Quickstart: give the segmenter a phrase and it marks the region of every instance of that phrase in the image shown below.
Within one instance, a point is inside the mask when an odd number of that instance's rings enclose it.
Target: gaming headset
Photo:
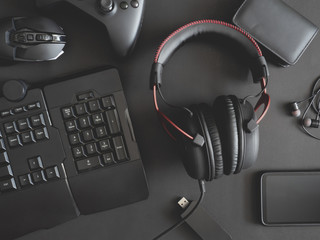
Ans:
[[[194,179],[210,181],[224,175],[235,174],[251,166],[257,158],[259,145],[259,123],[265,115],[270,105],[270,98],[266,90],[269,74],[267,64],[258,45],[250,35],[241,29],[231,24],[225,22],[214,20],[201,20],[192,22],[181,27],[175,31],[164,40],[158,49],[153,65],[151,73],[151,86],[153,90],[155,107],[162,121],[164,127],[168,134],[174,138],[173,134],[167,129],[166,123],[181,133],[179,138],[176,139],[183,147],[185,154],[183,159],[184,165],[189,175]],[[179,126],[163,113],[159,109],[157,101],[157,92],[163,97],[160,89],[162,82],[162,77],[163,67],[174,53],[180,47],[186,42],[199,36],[218,34],[230,39],[234,40],[248,53],[250,61],[250,67],[254,83],[260,82],[261,86],[261,91],[256,95],[240,99],[233,95],[220,96],[216,98],[212,107],[206,104],[196,104],[184,109],[189,113],[187,118],[185,114],[180,114],[180,118],[181,126]],[[250,97],[260,97],[254,108],[247,100]],[[257,118],[255,112],[259,109],[262,104],[264,107],[261,116]]]

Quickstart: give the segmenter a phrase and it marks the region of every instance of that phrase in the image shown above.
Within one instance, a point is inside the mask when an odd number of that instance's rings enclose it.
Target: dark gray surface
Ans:
[[[180,211],[176,204],[178,197],[183,196],[192,199],[198,198],[198,187],[197,182],[189,178],[183,168],[179,154],[175,146],[163,131],[153,107],[152,94],[149,88],[149,74],[156,48],[167,35],[182,25],[193,20],[205,18],[213,18],[230,21],[242,1],[238,0],[206,0],[196,1],[174,0],[149,0],[146,4],[146,12],[141,34],[133,55],[125,59],[117,59],[113,54],[104,26],[70,7],[59,8],[43,15],[51,17],[63,26],[69,40],[63,56],[55,62],[37,63],[23,63],[0,67],[0,81],[15,78],[22,78],[29,82],[40,83],[49,82],[58,77],[104,65],[114,65],[119,68],[133,123],[148,177],[150,189],[150,196],[148,200],[124,207],[88,216],[84,216],[51,229],[37,232],[21,238],[21,240],[98,239],[124,240],[131,239],[150,239],[179,219]],[[319,142],[305,135],[297,126],[297,120],[288,115],[284,105],[288,102],[307,97],[313,82],[319,75],[320,51],[320,39],[318,35],[296,65],[285,69],[270,64],[270,84],[268,90],[272,99],[270,112],[262,122],[260,130],[261,137],[259,159],[253,167],[237,175],[223,178],[207,184],[207,193],[203,204],[208,211],[232,235],[234,240],[263,239],[317,239],[320,233],[320,227],[264,227],[259,220],[259,172],[269,170],[319,170]],[[164,75],[165,86],[164,91],[167,98],[178,104],[187,104],[201,101],[211,103],[218,94],[236,94],[241,97],[259,89],[253,83],[244,59],[238,52],[234,53],[233,48],[218,40],[210,39],[216,43],[211,45],[208,40],[203,39],[187,45],[176,54],[167,65]],[[30,0],[1,0],[0,17],[15,15],[29,15],[35,12]],[[299,0],[286,0],[286,2],[320,27],[320,2],[316,0],[303,1]],[[163,239],[198,239],[196,235],[184,225]]]

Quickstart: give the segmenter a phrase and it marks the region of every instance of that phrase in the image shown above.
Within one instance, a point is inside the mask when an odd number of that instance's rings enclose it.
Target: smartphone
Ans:
[[[320,171],[314,172],[268,172],[261,175],[261,218],[262,224],[269,226],[276,226],[280,225],[284,226],[297,225],[320,225]]]

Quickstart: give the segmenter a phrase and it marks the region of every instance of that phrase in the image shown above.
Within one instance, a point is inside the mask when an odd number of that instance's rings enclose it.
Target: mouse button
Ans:
[[[64,33],[59,25],[58,25],[52,20],[47,18],[41,17],[31,17],[27,18],[19,18],[14,21],[15,25],[15,28],[18,30],[23,29],[27,29],[25,28],[32,30],[32,31],[43,32],[57,33],[64,34]]]
[[[16,60],[21,60],[38,61],[53,60],[60,56],[63,48],[65,44],[54,44],[50,43],[48,44],[42,44],[34,45],[30,47],[26,48],[18,48],[17,47],[15,56]]]
[[[0,58],[2,59],[9,60],[13,60],[13,55],[14,49],[11,45],[10,40],[10,35],[8,30],[10,30],[9,24],[5,23],[2,26],[0,23]]]

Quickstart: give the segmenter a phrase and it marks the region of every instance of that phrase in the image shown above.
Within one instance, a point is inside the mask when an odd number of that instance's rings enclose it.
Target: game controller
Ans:
[[[134,46],[140,30],[142,22],[144,10],[145,0],[36,0],[36,5],[41,8],[48,7],[54,4],[65,1],[75,6],[84,12],[90,15],[99,21],[104,24],[109,34],[110,39],[115,51],[121,56],[126,56]]]

